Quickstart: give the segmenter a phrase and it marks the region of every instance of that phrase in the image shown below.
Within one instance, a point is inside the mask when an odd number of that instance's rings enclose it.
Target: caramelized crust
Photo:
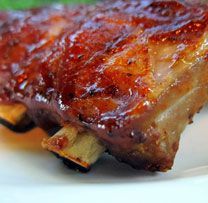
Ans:
[[[191,103],[185,107],[190,108],[193,115],[207,100],[206,90],[208,81],[206,67],[208,48],[208,36],[207,32],[208,12],[207,6],[194,5],[176,1],[126,0],[106,1],[93,6],[65,7],[59,6],[23,11],[0,13],[0,102],[22,102],[28,107],[31,116],[41,127],[50,121],[62,125],[70,123],[78,127],[86,127],[95,132],[97,136],[107,147],[112,154],[138,168],[143,168],[151,170],[165,170],[171,167],[177,149],[179,136],[187,123],[187,116],[182,120],[184,126],[177,129],[175,139],[163,143],[165,150],[161,150],[160,140],[168,138],[172,131],[162,132],[162,123],[156,120],[177,101],[192,90],[197,90],[192,98],[200,95],[202,100],[192,107]],[[196,78],[194,70],[201,72]],[[189,80],[185,81],[186,75],[190,75]],[[173,92],[176,97],[171,97]],[[182,111],[183,109],[175,108]]]

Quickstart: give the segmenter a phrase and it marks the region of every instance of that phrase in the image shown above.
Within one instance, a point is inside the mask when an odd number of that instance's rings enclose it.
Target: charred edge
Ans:
[[[5,120],[1,118],[0,119],[0,124],[1,124],[11,130],[18,133],[22,133],[27,132],[33,129],[34,127],[35,129],[35,123],[32,121],[26,116],[22,121],[15,125],[12,124]]]
[[[52,128],[48,130],[47,129],[47,134],[51,137],[56,134],[59,130],[61,130],[62,127],[60,125],[56,125],[58,126],[55,126]]]
[[[62,157],[56,153],[52,152],[52,154],[54,154],[58,159],[62,160],[62,161],[68,168],[82,173],[86,173],[90,171],[91,168],[90,167],[86,168],[81,166],[70,160],[63,157]]]

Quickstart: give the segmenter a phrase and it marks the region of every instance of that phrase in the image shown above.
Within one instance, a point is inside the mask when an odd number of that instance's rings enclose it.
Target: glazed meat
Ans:
[[[80,6],[76,7],[56,6],[25,11],[1,12],[0,18],[0,103],[12,103],[19,102],[25,105],[31,118],[40,126],[44,128],[49,128],[53,125],[65,126],[69,124],[78,129],[89,129],[105,146],[110,154],[138,169],[166,171],[172,167],[174,158],[178,147],[180,135],[193,116],[208,100],[208,67],[207,63],[208,55],[208,9],[206,5],[183,3],[175,1],[129,0],[119,0],[115,1],[105,1],[92,6]]]

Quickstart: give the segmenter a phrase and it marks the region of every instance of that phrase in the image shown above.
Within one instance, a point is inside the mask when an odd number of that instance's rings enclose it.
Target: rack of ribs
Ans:
[[[60,157],[71,166],[88,170],[93,163],[100,157],[103,152],[108,152],[119,160],[129,164],[135,168],[153,171],[166,171],[172,167],[175,155],[178,149],[180,136],[186,125],[192,121],[192,117],[204,106],[208,99],[208,7],[204,4],[174,1],[132,0],[107,0],[94,5],[76,6],[72,7],[59,5],[29,10],[0,12],[0,116],[4,122],[14,126],[23,123],[28,125],[30,119],[38,126],[48,131],[58,127],[62,129],[47,139],[43,140],[42,146]],[[27,114],[27,122],[22,122]]]

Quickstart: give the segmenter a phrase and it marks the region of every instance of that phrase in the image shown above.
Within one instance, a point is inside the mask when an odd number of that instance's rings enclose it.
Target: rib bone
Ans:
[[[69,160],[73,163],[77,164],[78,165],[77,169],[87,171],[90,169],[91,165],[95,163],[105,150],[105,148],[91,132],[78,132],[78,130],[70,125],[67,125],[58,132],[55,135],[48,139],[44,139],[42,143],[42,146],[46,149],[56,154],[62,158]]]

